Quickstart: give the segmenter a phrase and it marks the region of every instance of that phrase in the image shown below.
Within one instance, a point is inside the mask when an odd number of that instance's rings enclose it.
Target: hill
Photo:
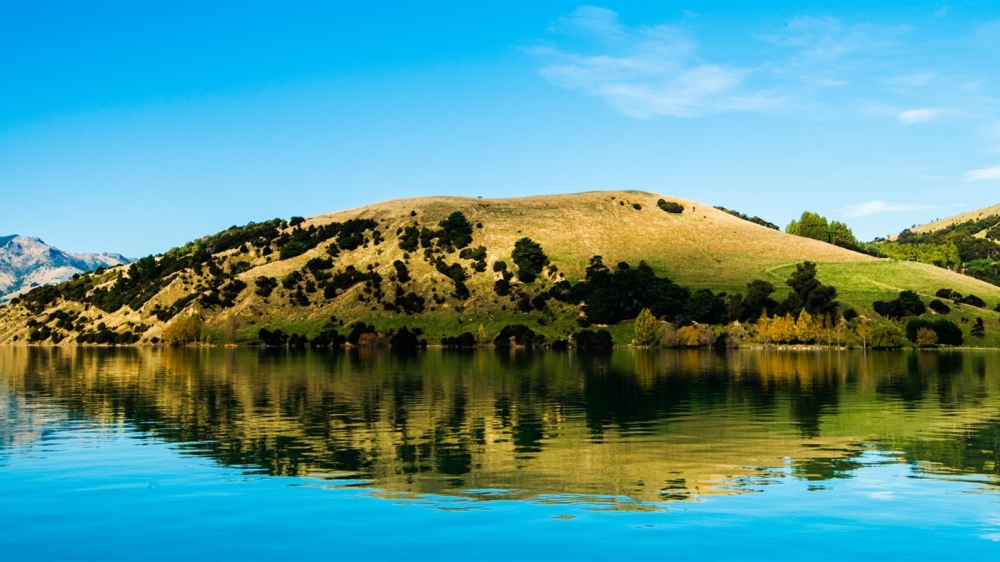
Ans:
[[[1000,215],[1000,203],[992,206],[987,207],[940,219],[927,223],[913,227],[909,230],[916,234],[928,233],[941,230],[951,226],[972,221],[976,221],[993,216]]]
[[[18,295],[38,286],[60,283],[71,279],[73,275],[95,270],[99,267],[110,267],[131,262],[121,254],[99,253],[76,254],[62,251],[46,244],[38,238],[13,235],[0,237],[0,305],[7,302]]]
[[[322,333],[349,333],[352,322],[363,321],[385,335],[403,326],[420,328],[430,342],[483,327],[490,340],[506,325],[522,324],[552,339],[580,330],[581,302],[566,297],[570,287],[585,279],[593,256],[600,256],[610,272],[622,261],[634,269],[644,260],[656,274],[690,291],[746,292],[748,283],[757,278],[774,284],[778,300],[790,291],[784,283],[798,262],[817,262],[820,281],[838,288],[840,302],[872,316],[872,301],[897,297],[900,290],[911,289],[930,299],[941,287],[978,295],[992,307],[1000,301],[1000,288],[947,270],[917,263],[881,260],[815,240],[793,236],[750,222],[703,204],[649,193],[616,191],[506,199],[435,197],[390,201],[306,219],[276,220],[229,229],[134,264],[31,292],[0,312],[0,342],[49,341],[152,342],[164,337],[164,327],[192,315],[205,319],[202,336],[221,343],[232,329],[238,342],[257,342],[261,329],[314,338]],[[524,237],[538,243],[549,261],[531,282],[519,282],[512,274],[521,270],[512,258],[516,242]],[[627,324],[609,326],[618,342],[628,342],[632,328]],[[996,313],[978,309],[958,313],[996,321]],[[683,213],[666,212],[659,202],[683,205]],[[456,212],[467,222],[460,221],[449,223]]]

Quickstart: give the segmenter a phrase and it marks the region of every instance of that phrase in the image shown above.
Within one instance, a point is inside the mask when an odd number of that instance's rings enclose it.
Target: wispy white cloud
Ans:
[[[973,170],[966,172],[965,177],[967,181],[981,181],[1000,180],[1000,166],[994,166],[992,167]]]
[[[593,6],[583,6],[550,24],[548,37],[524,50],[538,61],[540,75],[553,85],[600,99],[615,111],[635,118],[690,117],[730,112],[761,112],[791,114],[825,120],[860,116],[912,125],[946,117],[966,121],[973,115],[983,123],[995,119],[987,69],[979,62],[982,57],[971,57],[972,66],[939,68],[921,41],[928,31],[906,25],[880,25],[828,17],[796,16],[780,28],[733,39],[733,46],[746,39],[756,39],[782,48],[765,47],[754,54],[761,44],[746,43],[735,58],[724,59],[727,48],[701,49],[688,14],[669,25],[624,25],[615,11]],[[979,26],[965,49],[1000,29],[999,22]]]
[[[900,204],[890,203],[880,200],[874,200],[856,205],[844,207],[842,210],[847,216],[853,218],[885,213],[900,212],[904,212],[929,209],[933,207],[927,205],[913,204]]]
[[[912,110],[904,111],[898,114],[897,119],[902,123],[907,125],[925,122],[938,117],[942,115],[944,111],[942,109],[932,108],[921,108]]]
[[[819,60],[832,60],[854,53],[862,52],[867,53],[898,45],[900,37],[910,30],[907,26],[884,27],[867,24],[844,25],[839,19],[831,17],[816,17],[806,16],[795,18],[789,21],[780,33],[762,34],[759,38],[780,46],[799,48],[807,58]]]
[[[568,16],[557,20],[549,29],[555,33],[583,37],[599,48],[599,53],[587,54],[550,45],[532,48],[527,51],[545,61],[539,73],[553,84],[599,98],[621,113],[638,118],[661,116],[690,117],[713,113],[739,111],[762,111],[776,106],[780,100],[770,92],[750,90],[745,84],[753,70],[701,61],[696,54],[697,44],[680,30],[664,25],[631,28],[620,24],[616,11],[584,5]]]

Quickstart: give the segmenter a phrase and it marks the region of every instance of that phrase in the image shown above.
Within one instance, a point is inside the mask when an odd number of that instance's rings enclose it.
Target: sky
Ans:
[[[496,197],[618,189],[645,190],[730,208],[784,225],[807,209],[849,224],[861,240],[887,235],[909,226],[1000,202],[1000,2],[606,2],[591,4],[572,2],[24,2],[3,0],[0,14],[0,234],[34,235],[65,251],[116,251],[132,257],[154,254],[233,225],[279,217],[311,216],[390,199],[443,194]]]

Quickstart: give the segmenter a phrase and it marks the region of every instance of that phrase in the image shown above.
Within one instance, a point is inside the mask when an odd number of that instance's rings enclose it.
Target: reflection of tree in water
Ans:
[[[958,416],[996,404],[997,362],[963,354],[915,353],[867,354],[743,352],[618,352],[598,354],[536,353],[518,351],[397,354],[367,350],[332,353],[238,350],[58,350],[31,348],[0,352],[0,373],[15,373],[12,385],[27,396],[54,398],[71,416],[109,422],[124,421],[168,442],[197,444],[184,449],[227,465],[258,466],[275,475],[318,473],[344,474],[415,487],[427,477],[451,490],[474,485],[556,490],[622,491],[636,481],[673,498],[690,493],[676,488],[717,477],[718,466],[746,466],[749,458],[792,459],[793,473],[809,480],[843,477],[858,467],[856,442],[883,443],[886,450],[902,450],[911,460],[928,461],[965,472],[997,474],[998,424],[976,415],[961,434],[926,440],[917,428],[938,428],[937,407]],[[888,437],[855,429],[869,426],[883,432],[884,417],[896,407],[923,415],[918,426],[904,417]],[[835,440],[834,453],[810,448],[813,440]],[[633,471],[616,484],[605,481],[611,472]],[[826,421],[836,421],[840,428],[832,433]]]

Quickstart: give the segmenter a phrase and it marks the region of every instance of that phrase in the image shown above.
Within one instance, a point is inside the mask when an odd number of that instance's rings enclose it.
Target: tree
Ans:
[[[487,340],[486,339],[486,333],[483,324],[480,324],[478,328],[477,335],[477,343],[480,345],[485,345]]]
[[[875,301],[872,308],[879,314],[888,319],[895,319],[910,316],[920,316],[926,311],[926,307],[923,303],[918,295],[912,291],[901,291],[898,297],[891,301]]]
[[[867,349],[872,333],[870,322],[868,318],[864,316],[859,316],[857,319],[856,332],[861,339],[862,339],[863,349]]]
[[[827,219],[815,213],[804,211],[798,221],[793,220],[786,228],[786,233],[808,238],[819,240],[825,242],[830,242],[830,228]]]
[[[701,289],[696,291],[689,297],[685,306],[685,314],[694,321],[707,324],[724,324],[728,312],[726,304],[722,297],[716,295],[709,289]]]
[[[860,249],[858,241],[849,227],[844,223],[836,221],[832,221],[829,226],[829,242],[837,246],[851,249],[856,251]]]
[[[772,340],[776,343],[786,343],[792,341],[795,337],[795,321],[789,312],[784,316],[776,316],[771,322],[769,333]]]
[[[471,243],[473,230],[472,226],[463,213],[459,211],[455,211],[438,224],[443,230],[445,236],[456,248],[460,249],[467,246]]]
[[[875,325],[871,331],[871,347],[877,349],[889,349],[902,347],[902,338],[899,329],[892,325]]]
[[[962,345],[963,341],[963,333],[960,327],[953,322],[944,318],[928,319],[920,319],[919,318],[909,320],[906,325],[906,338],[915,343],[917,342],[917,335],[921,327],[933,330],[937,335],[938,343],[955,346]]]
[[[758,336],[764,343],[766,345],[771,338],[771,322],[767,315],[766,311],[764,311],[757,320],[756,325]]]
[[[163,329],[163,341],[169,345],[183,345],[189,343],[198,341],[201,335],[203,324],[201,318],[196,315],[192,315],[177,319]]]
[[[514,263],[518,268],[518,279],[525,283],[533,282],[537,276],[543,271],[544,266],[548,264],[549,260],[542,250],[541,245],[533,241],[530,238],[524,237],[517,241],[511,256]]]
[[[974,337],[981,338],[985,336],[985,327],[983,319],[977,316],[975,324],[970,331],[970,335]]]
[[[634,326],[636,341],[639,345],[654,345],[657,341],[659,324],[648,308],[643,308],[635,319]]]
[[[817,338],[817,331],[814,325],[814,320],[807,310],[802,310],[795,324],[795,338],[802,343],[809,343],[813,341]]]
[[[280,250],[279,256],[281,260],[292,258],[305,253],[307,249],[303,243],[297,240],[291,240],[282,246]]]
[[[839,305],[836,301],[837,293],[836,288],[822,284],[816,277],[816,263],[807,261],[796,265],[796,271],[792,273],[786,283],[793,291],[781,306],[784,310],[796,316],[803,308],[813,315],[822,314],[829,314],[837,310]]]
[[[228,343],[231,345],[235,344],[237,326],[237,322],[236,317],[232,310],[228,310],[227,315],[226,334]]]
[[[775,289],[771,283],[761,280],[754,280],[747,284],[747,293],[745,297],[737,294],[730,301],[730,319],[745,322],[760,317],[767,309],[774,310],[779,306],[771,297]]]

